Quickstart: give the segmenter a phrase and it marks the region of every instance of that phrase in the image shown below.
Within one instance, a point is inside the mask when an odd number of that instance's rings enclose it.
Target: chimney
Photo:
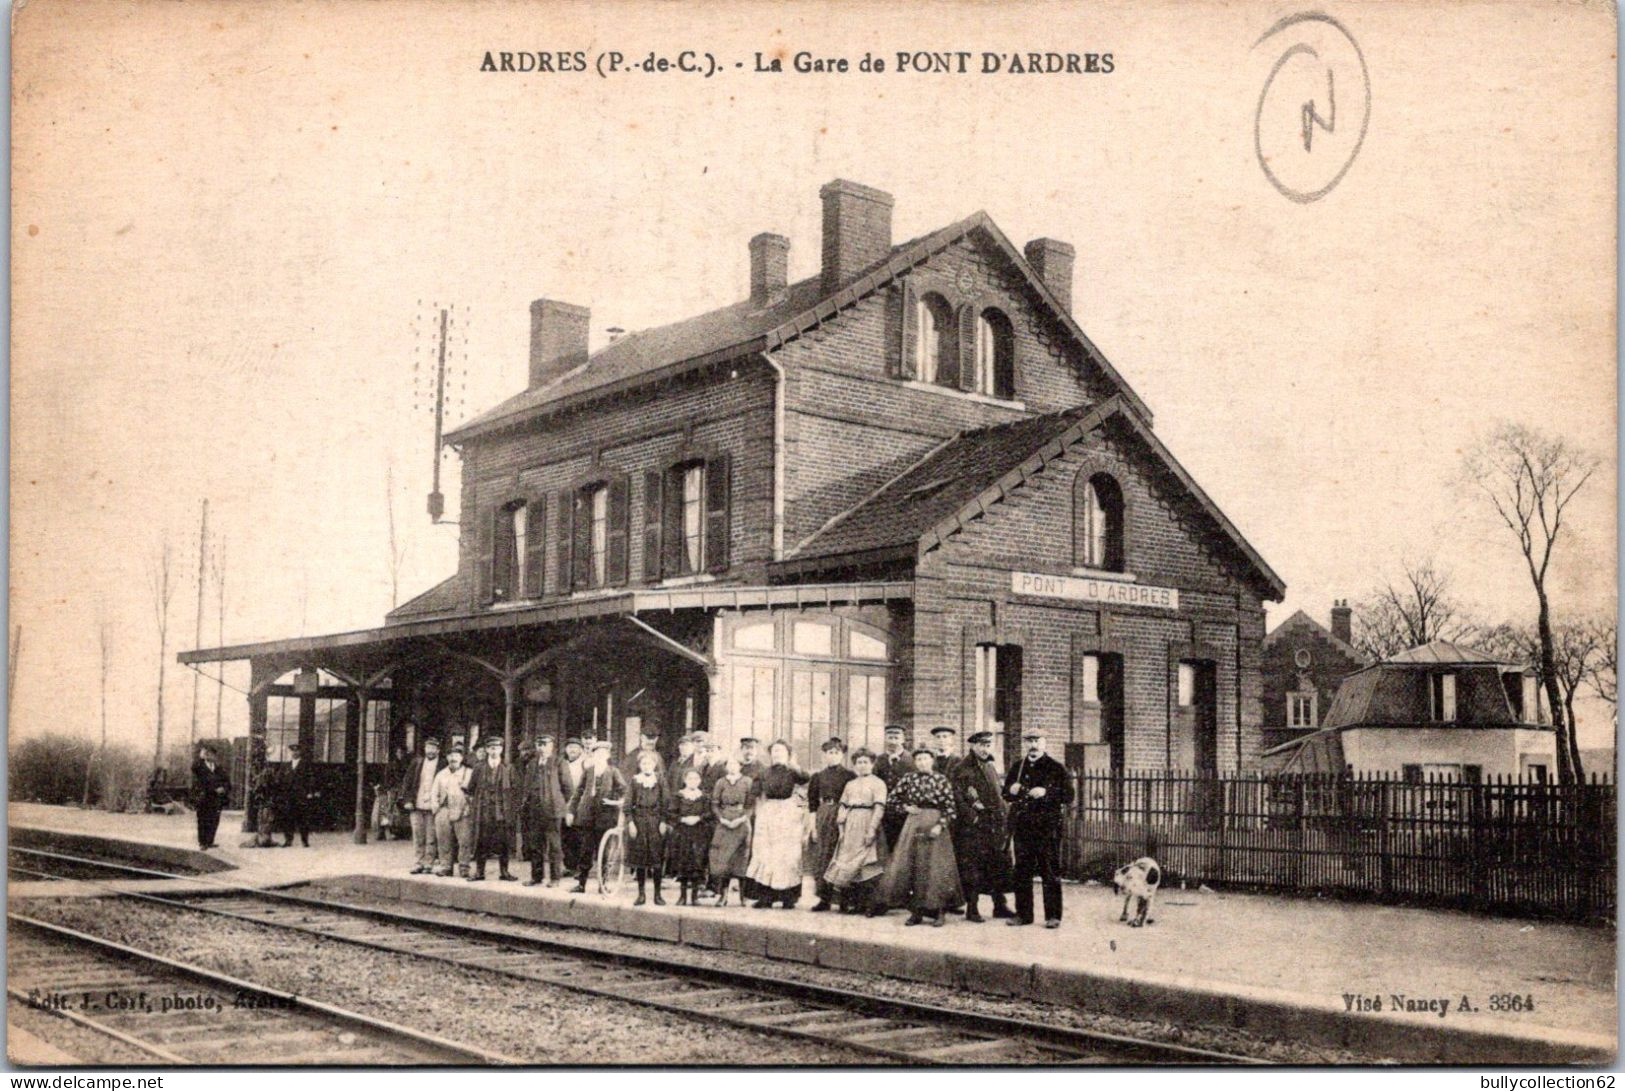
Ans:
[[[822,288],[826,294],[850,281],[862,270],[887,256],[891,248],[891,216],[894,200],[890,194],[858,183],[838,179],[825,184],[820,191],[823,209],[822,222]]]
[[[566,372],[586,362],[588,355],[588,340],[590,312],[588,308],[549,299],[537,299],[531,305],[530,373],[528,386],[533,389],[555,380]]]
[[[764,304],[787,287],[789,238],[764,231],[752,238],[749,243],[750,263],[750,298],[753,303]]]
[[[1352,612],[1346,600],[1335,600],[1330,613],[1330,628],[1333,635],[1345,643],[1352,643],[1352,635],[1351,624]]]
[[[1056,239],[1040,238],[1028,242],[1024,248],[1025,257],[1045,285],[1070,314],[1072,308],[1072,278],[1075,249],[1069,244]]]

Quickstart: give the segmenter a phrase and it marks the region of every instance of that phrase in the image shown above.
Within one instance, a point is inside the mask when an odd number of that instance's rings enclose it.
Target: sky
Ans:
[[[892,192],[898,241],[985,208],[1013,241],[1055,236],[1077,246],[1073,315],[1156,414],[1156,432],[1289,585],[1271,624],[1301,607],[1323,622],[1334,598],[1359,598],[1410,559],[1432,558],[1472,610],[1492,619],[1532,617],[1534,597],[1510,536],[1459,477],[1463,451],[1502,418],[1553,432],[1600,455],[1604,468],[1577,501],[1552,577],[1558,616],[1616,608],[1614,23],[1604,4],[1337,4],[1365,65],[1369,104],[1347,39],[1312,25],[1259,41],[1284,10],[1255,4],[938,5],[776,4],[106,3],[35,0],[16,14],[14,98],[11,625],[23,632],[11,721],[15,734],[98,732],[98,630],[107,624],[110,738],[151,745],[159,647],[148,573],[166,540],[176,567],[166,694],[168,731],[189,731],[194,675],[171,657],[194,642],[199,506],[209,500],[211,549],[224,551],[224,632],[210,580],[202,645],[365,628],[454,569],[456,526],[431,526],[424,510],[434,444],[422,387],[437,307],[455,307],[451,422],[471,416],[525,385],[529,300],[544,296],[591,306],[594,342],[733,302],[747,294],[747,239],[763,230],[790,236],[792,279],[817,270],[820,184],[841,176]],[[802,52],[850,59],[915,50],[1111,52],[1110,74],[756,74],[754,60]],[[1312,135],[1349,169],[1319,201],[1289,201],[1260,169],[1260,148],[1290,184],[1324,161],[1294,157],[1299,100],[1318,96],[1319,72],[1301,55],[1286,62],[1261,114],[1258,99],[1294,33],[1337,69],[1336,110]],[[485,52],[543,50],[672,57],[687,48],[718,57],[718,73],[480,73]],[[244,731],[246,701],[226,690],[225,731]],[[200,735],[214,732],[214,682],[200,685]],[[1581,744],[1606,746],[1612,728],[1591,709]],[[457,457],[445,454],[449,518],[457,514]],[[401,565],[392,587],[388,527],[392,507]]]

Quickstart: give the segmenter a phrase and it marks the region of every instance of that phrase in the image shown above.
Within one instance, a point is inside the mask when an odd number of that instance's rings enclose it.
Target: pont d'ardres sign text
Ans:
[[[1020,572],[1012,572],[1012,591],[1017,594],[1106,604],[1176,610],[1180,607],[1178,589],[1130,583],[1114,580]]]

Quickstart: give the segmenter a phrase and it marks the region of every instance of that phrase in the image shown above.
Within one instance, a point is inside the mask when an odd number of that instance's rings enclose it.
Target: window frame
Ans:
[[[1005,401],[1013,401],[1016,397],[1014,334],[1013,324],[1007,315],[997,307],[982,307],[977,311],[976,318],[972,392],[984,397]]]
[[[1127,497],[1116,475],[1100,467],[1087,466],[1079,470],[1073,488],[1074,516],[1073,539],[1073,559],[1076,567],[1104,572],[1123,573],[1127,571]]]
[[[1452,723],[1458,719],[1458,688],[1457,671],[1444,671],[1442,672],[1431,672],[1428,676],[1429,721],[1436,723]]]
[[[916,378],[923,383],[955,389],[959,386],[954,368],[944,366],[952,363],[948,356],[954,347],[954,311],[947,299],[937,291],[924,291],[915,297],[915,314],[914,369]]]
[[[1294,691],[1287,694],[1286,711],[1286,726],[1295,729],[1313,729],[1318,727],[1318,691]],[[1307,712],[1306,716],[1299,716],[1300,708],[1306,708]]]

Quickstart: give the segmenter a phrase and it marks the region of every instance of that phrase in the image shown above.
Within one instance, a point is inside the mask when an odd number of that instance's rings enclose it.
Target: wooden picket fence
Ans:
[[[1063,848],[1063,868],[1072,879],[1109,879],[1112,869],[1143,854],[1157,858],[1170,881],[1400,903],[1440,905],[1503,913],[1597,920],[1612,919],[1616,906],[1616,788],[1604,775],[1573,786],[1510,778],[1487,778],[1477,783],[1431,778],[1410,780],[1358,775],[1212,775],[1148,772],[1074,774],[1075,799]]]

